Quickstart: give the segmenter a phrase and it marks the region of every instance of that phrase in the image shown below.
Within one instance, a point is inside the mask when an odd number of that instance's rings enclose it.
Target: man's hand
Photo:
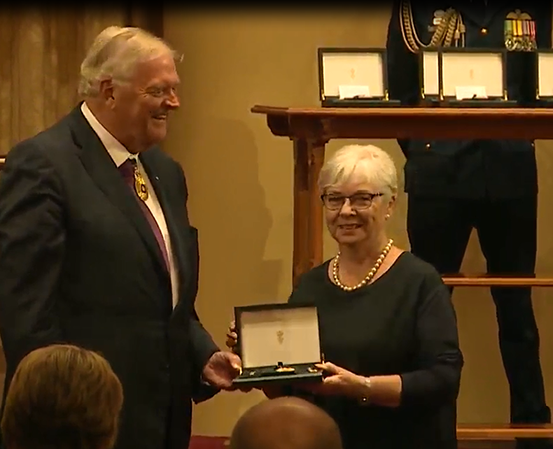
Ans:
[[[241,373],[242,367],[241,360],[238,355],[231,352],[224,351],[220,351],[213,354],[206,364],[202,372],[204,380],[214,387],[226,390],[233,390],[233,380]]]

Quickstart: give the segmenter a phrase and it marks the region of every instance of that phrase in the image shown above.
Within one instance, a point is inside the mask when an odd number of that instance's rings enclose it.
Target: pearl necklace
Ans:
[[[364,279],[355,286],[347,286],[342,283],[339,279],[338,272],[340,253],[338,253],[334,259],[333,264],[332,270],[333,280],[335,284],[343,290],[349,292],[360,288],[368,284],[372,279],[382,264],[387,255],[391,249],[393,243],[393,239],[390,239],[380,255],[377,260],[375,264]]]

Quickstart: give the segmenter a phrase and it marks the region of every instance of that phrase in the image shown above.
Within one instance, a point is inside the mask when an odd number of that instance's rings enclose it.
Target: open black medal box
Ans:
[[[509,97],[507,86],[507,52],[505,48],[500,49],[455,47],[426,47],[419,52],[419,75],[420,97],[423,106],[452,107],[476,107],[495,108],[516,107],[517,102]],[[324,47],[318,49],[318,74],[320,102],[323,107],[358,107],[362,108],[400,106],[400,102],[389,94],[386,48],[356,48]],[[545,66],[550,60],[545,58],[549,55],[544,52],[540,60],[542,64],[542,73],[546,72]],[[541,94],[544,98],[544,89]]]
[[[382,48],[346,47],[324,47],[318,49],[318,77],[320,102],[323,107],[349,108],[356,107],[364,108],[373,107],[400,107],[400,101],[390,99],[388,89],[388,79],[386,57],[386,50]]]
[[[236,351],[242,361],[242,372],[234,381],[235,385],[258,387],[276,384],[292,384],[296,382],[320,382],[323,378],[323,371],[315,366],[323,360],[321,352],[317,307],[308,305],[292,305],[283,303],[235,307],[236,332],[238,336]]]
[[[535,66],[535,76],[536,100],[539,107],[549,108],[553,107],[553,49],[540,49],[536,51]]]
[[[503,49],[470,48],[450,47],[443,48],[428,48],[419,52],[419,75],[420,95],[422,103],[427,106],[456,107],[476,107],[495,108],[516,107],[516,101],[509,98],[507,87],[507,51]]]

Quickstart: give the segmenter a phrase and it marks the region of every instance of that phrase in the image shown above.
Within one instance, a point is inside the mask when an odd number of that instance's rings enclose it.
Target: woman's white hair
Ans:
[[[92,97],[99,94],[100,82],[109,79],[116,83],[123,83],[128,81],[132,76],[136,64],[169,54],[178,59],[175,51],[161,39],[140,28],[111,26],[99,33],[89,49],[81,65],[80,72],[80,80],[78,89],[79,95]]]
[[[340,148],[325,164],[321,170],[318,182],[319,188],[322,193],[330,187],[341,185],[350,181],[366,183],[371,185],[374,188],[387,195],[396,195],[398,188],[397,173],[395,165],[390,156],[383,150],[373,145],[362,145],[352,144]]]

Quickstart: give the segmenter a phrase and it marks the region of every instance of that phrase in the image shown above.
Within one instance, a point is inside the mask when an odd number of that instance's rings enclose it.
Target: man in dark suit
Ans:
[[[0,331],[7,362],[6,389],[19,361],[34,348],[65,342],[100,352],[107,359],[122,382],[125,398],[117,449],[185,449],[189,443],[192,401],[206,400],[221,389],[229,389],[240,368],[240,359],[234,354],[220,351],[200,322],[195,311],[199,263],[197,231],[189,222],[186,205],[188,194],[185,177],[180,166],[156,146],[166,135],[168,113],[180,105],[175,91],[179,82],[172,50],[165,43],[140,29],[111,27],[99,34],[82,64],[79,91],[86,100],[49,129],[16,145],[9,153],[0,181]]]
[[[403,140],[399,143],[406,158],[405,173],[405,189],[408,194],[408,211],[407,224],[412,253],[433,264],[443,274],[458,273],[472,229],[476,229],[489,274],[534,275],[536,254],[537,172],[533,141],[520,140]],[[531,105],[535,95],[535,48],[551,48],[551,3],[476,1],[430,2],[396,1],[388,28],[387,51],[390,96],[408,107],[419,104],[419,70],[418,53],[423,46],[483,48],[507,48],[507,88],[509,96],[521,106]],[[546,404],[539,355],[539,335],[534,316],[530,288],[492,288],[491,293],[496,306],[500,348],[511,394],[511,423],[550,423],[550,411]]]

